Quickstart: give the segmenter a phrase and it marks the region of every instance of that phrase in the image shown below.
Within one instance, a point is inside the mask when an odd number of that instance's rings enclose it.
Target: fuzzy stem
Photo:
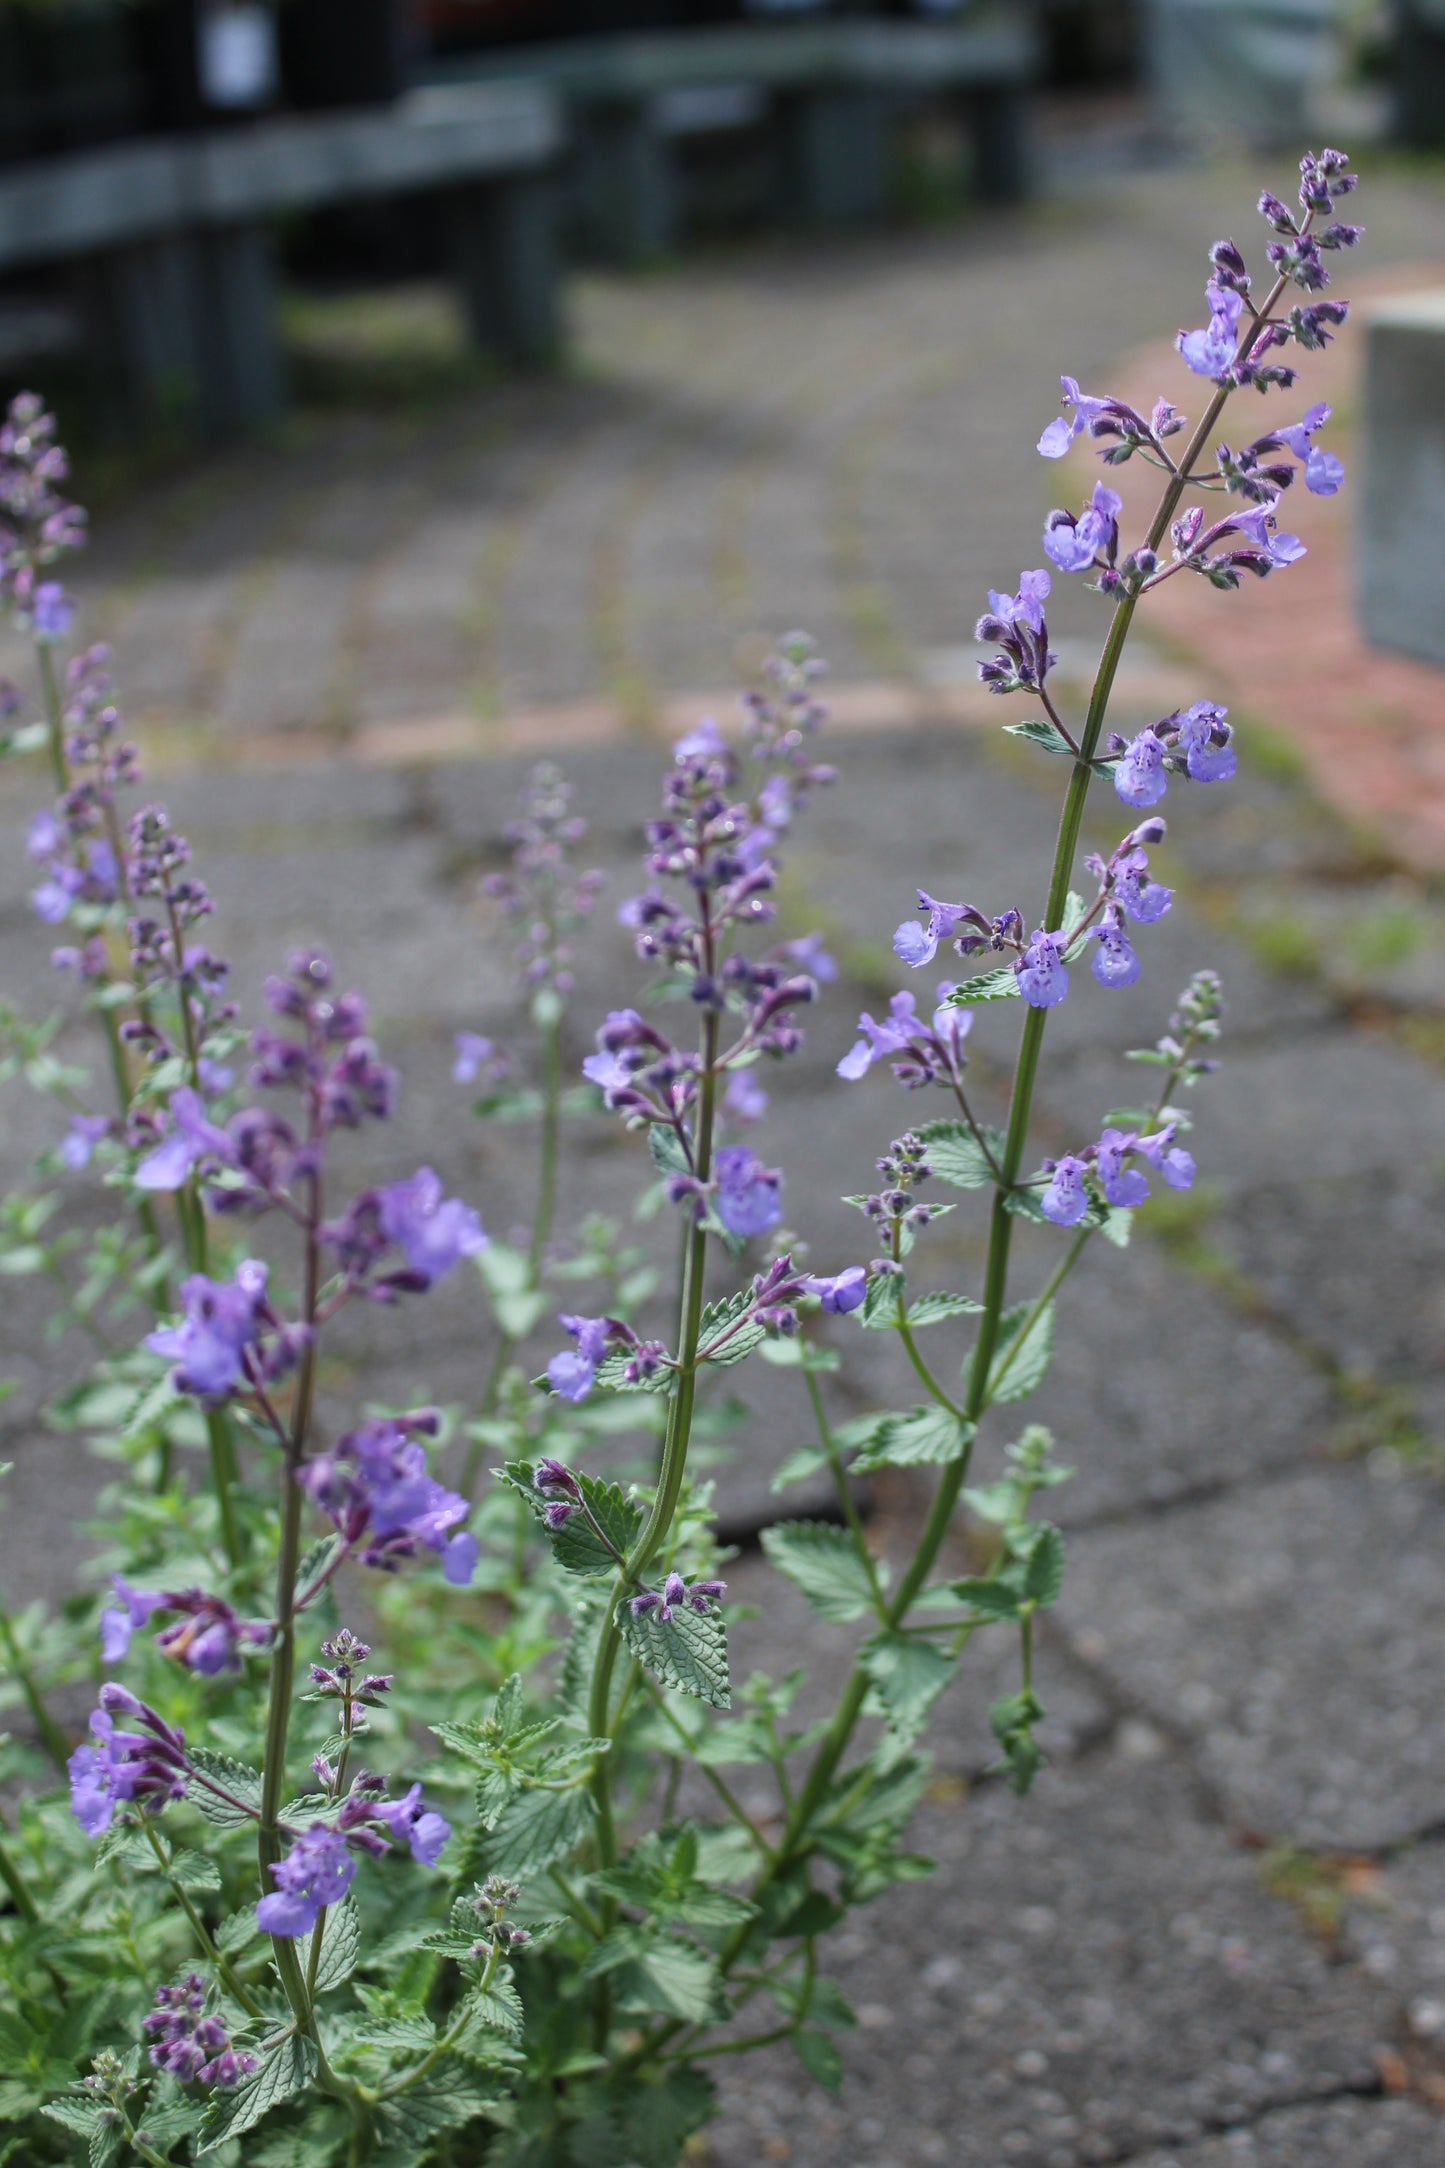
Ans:
[[[40,680],[47,730],[47,743],[56,790],[63,794],[68,790],[70,781],[64,746],[64,729],[61,700],[52,645],[48,640],[37,639],[34,643],[38,676]]]
[[[886,1605],[876,1563],[868,1545],[863,1523],[841,1462],[841,1458],[828,1421],[817,1379],[811,1368],[805,1366],[805,1381],[824,1451],[827,1457],[844,1518],[867,1576],[874,1610],[880,1620],[886,1624]]]
[[[0,1607],[0,1639],[3,1643],[8,1667],[18,1683],[42,1744],[62,1777],[67,1776],[69,1751],[64,1735],[47,1708],[40,1690],[19,1648],[8,1613]]]
[[[0,1822],[0,1878],[9,1894],[19,1916],[29,1925],[37,1924],[40,1918],[39,1910],[20,1869],[16,1863],[5,1840],[4,1824]]]

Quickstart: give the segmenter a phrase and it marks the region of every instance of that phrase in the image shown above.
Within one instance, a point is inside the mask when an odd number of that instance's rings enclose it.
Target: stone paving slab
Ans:
[[[1441,2134],[1438,2116],[1413,2101],[1397,2099],[1380,2101],[1342,2100],[1323,2105],[1283,2110],[1186,2149],[1154,2150],[1132,2158],[1132,2168],[1434,2168],[1440,2157]]]
[[[1406,1378],[1438,1401],[1445,1346],[1445,1186],[1440,1155],[1426,1148],[1410,1167],[1340,1176],[1331,1171],[1288,1189],[1267,1184],[1235,1197],[1208,1225],[1208,1238],[1287,1316],[1351,1370]]]
[[[1079,1533],[1071,1544],[1060,1618],[1076,1653],[1096,1667],[1124,1703],[1182,1737],[1231,1825],[1337,1851],[1389,1847],[1439,1823],[1445,1791],[1445,1738],[1436,1716],[1445,1680],[1445,1585],[1440,1572],[1445,1493],[1427,1481],[1381,1479],[1356,1466],[1291,1475],[1144,1523]]]
[[[739,2069],[717,2066],[727,2114],[709,2143],[715,2168],[779,2158],[802,2168],[911,2168],[935,2160],[959,2168],[1079,2168],[1177,2144],[1289,2104],[1373,2087],[1375,2051],[1392,2033],[1390,2001],[1368,1978],[1335,1965],[1286,1906],[1262,1893],[1256,1856],[1234,1848],[1199,1810],[1188,1773],[1141,1741],[1133,1754],[1105,1753],[1045,1775],[1024,1803],[995,1786],[921,1812],[916,1841],[941,1864],[934,1878],[898,1888],[834,1939],[824,1961],[860,2011],[860,2030],[844,2043],[848,2075],[836,2102],[806,2083],[792,2058],[774,2050]],[[1337,2168],[1356,2164],[1337,2148]]]
[[[1437,1837],[1384,1861],[1370,1885],[1346,1905],[1344,1921],[1344,1945],[1372,1976],[1387,1985],[1402,2005],[1411,2035],[1437,2071],[1445,2070],[1445,1848]]]

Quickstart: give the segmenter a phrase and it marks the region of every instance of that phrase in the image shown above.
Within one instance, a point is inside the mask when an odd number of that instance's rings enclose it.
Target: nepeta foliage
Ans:
[[[1036,1501],[1067,1474],[1033,1425],[970,1479],[986,1416],[1026,1398],[1048,1369],[1059,1290],[1096,1233],[1121,1244],[1154,1185],[1193,1182],[1185,1095],[1214,1066],[1221,990],[1201,971],[1143,1062],[1158,1088],[1036,1164],[1028,1133],[1048,1013],[1065,999],[1109,999],[1147,974],[1150,930],[1174,903],[1152,866],[1166,823],[1151,809],[1071,887],[1086,794],[1096,782],[1135,813],[1233,777],[1240,757],[1224,709],[1205,698],[1126,739],[1107,729],[1109,695],[1131,619],[1160,582],[1188,569],[1226,590],[1301,555],[1278,510],[1298,471],[1316,494],[1341,486],[1320,406],[1234,450],[1216,432],[1235,392],[1288,393],[1287,349],[1323,346],[1346,305],[1321,299],[1325,254],[1358,238],[1331,214],[1354,178],[1333,150],[1304,159],[1298,213],[1265,195],[1274,280],[1260,300],[1232,241],[1213,249],[1206,327],[1179,335],[1182,360],[1210,389],[1194,425],[1162,397],[1149,417],[1063,377],[1064,410],[1038,441],[1047,458],[1087,435],[1111,466],[1137,456],[1163,477],[1145,532],[1125,538],[1116,491],[1049,515],[1042,548],[1057,574],[1089,573],[1110,614],[1091,701],[1072,723],[1053,701],[1043,567],[988,598],[982,680],[1035,706],[1012,730],[1065,764],[1060,834],[1042,906],[919,898],[893,939],[903,966],[924,970],[947,943],[963,963],[921,1006],[905,987],[837,1065],[846,1083],[882,1064],[916,1100],[858,1207],[856,1251],[808,1263],[783,1230],[785,1175],[746,1140],[834,967],[817,940],[772,937],[781,849],[832,770],[818,760],[820,663],[801,637],[785,642],[735,741],[707,722],[677,743],[647,835],[646,884],[621,906],[647,981],[572,1072],[573,942],[599,887],[572,859],[584,830],[554,769],[536,772],[507,870],[485,884],[510,934],[536,1048],[530,1057],[460,1034],[454,1077],[479,1088],[477,1115],[536,1135],[538,1182],[529,1239],[502,1243],[428,1165],[379,1187],[348,1178],[350,1134],[390,1115],[399,1081],[368,1034],[365,1005],[319,953],[296,953],[265,983],[257,1022],[208,939],[212,903],[163,807],[144,803],[103,648],[64,657],[73,608],[53,569],[84,538],[49,415],[19,399],[0,435],[0,552],[6,601],[33,636],[42,720],[12,727],[5,750],[48,759],[52,791],[30,824],[36,915],[56,931],[67,1009],[39,1023],[5,1014],[6,1069],[52,1099],[56,1129],[33,1192],[6,1202],[0,1267],[54,1288],[58,1326],[89,1337],[95,1354],[49,1413],[61,1441],[84,1437],[117,1468],[98,1523],[106,1585],[49,1616],[0,1614],[17,1734],[4,1756],[0,2159],[417,2166],[484,2159],[494,2168],[667,2168],[711,2110],[710,2059],[786,2039],[813,2080],[837,2085],[850,2012],[818,1949],[848,1909],[929,1868],[907,1845],[930,1711],[981,1630],[1017,1637],[1019,1684],[989,1711],[1003,1773],[1023,1792],[1042,1766],[1033,1621],[1059,1597],[1064,1546]],[[763,1538],[768,1560],[854,1648],[850,1679],[825,1725],[789,1728],[798,1677],[733,1679],[711,1489],[689,1466],[711,1379],[758,1354],[795,1369],[817,1439],[778,1466],[775,1486],[830,1472],[837,1517],[780,1521]],[[494,1332],[470,1407],[361,1409],[336,1433],[317,1418],[317,1366],[337,1315],[370,1304],[379,1335],[452,1274],[475,1274]],[[650,1205],[676,1218],[679,1280],[659,1304],[647,1249],[598,1217],[557,1231],[560,1124],[606,1112],[633,1132]],[[830,1331],[896,1332],[918,1380],[918,1404],[838,1425],[829,1413]],[[906,1559],[874,1555],[851,1476],[913,1468],[929,1499]],[[987,1214],[987,1259],[977,1287],[932,1286],[916,1260],[970,1191]],[[1021,1013],[1013,1089],[998,1126],[973,1102],[969,1053]],[[1043,1285],[1014,1294],[1009,1250],[1019,1216],[1068,1231]],[[90,1238],[67,1224],[68,1182],[103,1184],[115,1222]],[[56,1052],[62,1020],[90,1016],[104,1061],[97,1076]],[[938,1577],[939,1554],[965,1509],[980,1570]],[[738,1766],[773,1780],[771,1808],[743,1804]],[[83,1732],[69,1718],[81,1682],[96,1690]]]

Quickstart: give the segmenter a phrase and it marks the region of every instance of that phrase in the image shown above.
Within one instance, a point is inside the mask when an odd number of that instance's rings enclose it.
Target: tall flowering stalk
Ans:
[[[1332,495],[1344,481],[1320,405],[1234,449],[1217,431],[1235,391],[1289,392],[1288,348],[1318,349],[1343,319],[1324,260],[1359,237],[1333,210],[1355,182],[1339,152],[1303,160],[1298,213],[1265,194],[1274,280],[1258,302],[1239,248],[1215,244],[1204,326],[1179,334],[1184,365],[1213,388],[1194,427],[1162,397],[1148,416],[1070,379],[1037,448],[1052,459],[1086,435],[1110,465],[1138,457],[1163,475],[1158,507],[1137,539],[1107,483],[1046,521],[1042,565],[988,599],[982,681],[1037,707],[1011,729],[1066,764],[1058,840],[1040,908],[918,896],[893,945],[910,971],[962,959],[922,1004],[905,985],[837,1063],[847,1087],[884,1065],[922,1110],[878,1158],[854,1256],[813,1263],[783,1231],[784,1175],[746,1139],[834,966],[817,941],[773,938],[779,859],[791,826],[833,771],[816,760],[818,658],[799,636],[785,642],[735,744],[711,721],[679,740],[647,838],[647,884],[619,913],[653,979],[640,1005],[608,1013],[572,1090],[565,1089],[569,942],[595,901],[596,877],[568,870],[581,830],[556,773],[539,771],[492,895],[507,918],[541,1046],[541,1089],[509,1110],[540,1119],[537,1204],[525,1247],[506,1255],[433,1169],[348,1191],[346,1136],[389,1117],[399,1084],[326,956],[300,951],[263,988],[269,1021],[243,1034],[225,966],[201,937],[211,902],[163,808],[119,809],[137,774],[99,650],[57,668],[71,603],[47,572],[83,529],[55,492],[65,466],[39,402],[18,401],[0,441],[0,557],[9,598],[37,640],[43,720],[10,743],[46,751],[59,799],[31,827],[38,915],[74,936],[55,956],[105,1021],[117,1103],[92,1111],[70,1072],[40,1065],[69,1119],[57,1156],[74,1173],[95,1162],[136,1220],[156,1314],[138,1349],[100,1365],[141,1396],[127,1428],[201,1419],[217,1513],[194,1526],[183,1467],[130,1515],[97,1630],[106,1678],[82,1740],[67,1739],[5,1615],[0,1624],[39,1736],[68,1770],[68,1812],[32,1787],[0,1836],[0,1959],[33,2070],[89,2062],[77,2084],[42,2083],[0,2135],[25,2160],[131,2153],[154,2168],[202,2157],[270,2120],[287,2159],[540,2168],[568,2159],[669,2168],[712,2108],[706,2060],[787,2039],[811,2077],[836,2085],[847,2003],[820,1969],[819,1941],[838,1918],[920,1868],[904,1834],[928,1773],[919,1740],[975,1633],[1017,1632],[1019,1683],[989,1711],[1003,1772],[1023,1791],[1043,1766],[1034,1628],[1060,1591],[1063,1539],[1034,1506],[1065,1474],[1037,1425],[1005,1447],[998,1477],[965,1499],[989,1536],[983,1571],[934,1581],[987,1414],[1025,1398],[1047,1369],[1059,1294],[1096,1232],[1121,1243],[1155,1185],[1191,1186],[1187,1093],[1214,1065],[1222,998],[1213,973],[1197,972],[1143,1063],[1156,1090],[1034,1167],[1028,1139],[1047,1018],[1087,973],[1106,1000],[1139,980],[1173,893],[1154,873],[1165,793],[1228,783],[1242,760],[1225,709],[1204,698],[1126,738],[1108,731],[1110,694],[1134,613],[1161,582],[1190,570],[1224,590],[1289,566],[1306,545],[1279,524],[1286,489]],[[691,1464],[703,1380],[761,1349],[800,1372],[818,1435],[776,1478],[828,1471],[840,1517],[767,1529],[764,1552],[825,1619],[860,1632],[850,1677],[821,1736],[787,1731],[792,1682],[744,1681],[735,1721],[719,1547]],[[475,1261],[488,1278],[499,1325],[461,1489],[432,1465],[446,1422],[435,1408],[371,1409],[335,1434],[317,1418],[317,1366],[331,1320],[362,1302],[384,1316]],[[647,1186],[677,1214],[680,1266],[669,1316],[650,1319],[595,1240],[569,1258],[554,1245],[560,1120],[580,1092],[646,1140]],[[838,1358],[813,1329],[825,1316],[898,1333],[921,1404],[836,1426],[823,1387]],[[1055,703],[1046,610],[1054,575],[1086,574],[1112,612],[1084,716]],[[932,1499],[897,1578],[873,1552],[850,1478],[885,1465],[932,1472]],[[911,1285],[946,1189],[988,1192],[988,1247],[978,1292]],[[991,1128],[967,1077],[973,1035],[1013,1001],[1024,1014],[1005,1124]],[[338,1609],[405,1568],[435,1575],[376,1612],[404,1655],[383,1671]],[[606,1304],[559,1311],[531,1389],[515,1363],[561,1273],[603,1280]],[[627,1424],[657,1446],[650,1480],[623,1486],[587,1467],[598,1436]],[[1023,1216],[1065,1238],[1039,1288],[1011,1302],[1011,1235]],[[1074,875],[1084,801],[1096,781],[1127,808],[1121,840]],[[928,1355],[927,1332],[970,1321],[960,1384]],[[464,1033],[457,1079],[498,1084],[497,1050]],[[726,1770],[761,1765],[777,1785],[771,1811],[743,1803]],[[80,2035],[66,2003],[100,1948],[109,1963]],[[290,1239],[286,1267],[249,1254],[261,1217]],[[501,1486],[473,1507],[471,1474],[502,1439]],[[687,1765],[719,1805],[711,1826],[680,1805]],[[865,1713],[881,1721],[869,1753],[844,1766]],[[437,1750],[412,1777],[424,1725]]]

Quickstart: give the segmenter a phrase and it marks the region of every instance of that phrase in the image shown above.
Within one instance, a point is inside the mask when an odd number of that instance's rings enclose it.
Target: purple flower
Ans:
[[[1237,770],[1237,756],[1230,741],[1231,733],[1225,721],[1227,709],[1205,701],[1194,703],[1179,719],[1177,745],[1187,757],[1187,771],[1194,780],[1205,782],[1230,779]]]
[[[1066,375],[1061,377],[1062,403],[1074,410],[1072,420],[1062,414],[1047,426],[1039,438],[1037,448],[1040,454],[1050,459],[1063,456],[1076,436],[1090,427],[1096,416],[1108,406],[1109,400],[1090,397],[1082,393],[1076,379]]]
[[[1073,1226],[1082,1219],[1088,1207],[1088,1197],[1083,1181],[1085,1166],[1082,1160],[1072,1155],[1065,1155],[1053,1165],[1051,1179],[1040,1198],[1040,1207],[1046,1219],[1060,1226]]]
[[[1124,839],[1105,872],[1112,875],[1111,895],[1129,919],[1138,924],[1155,923],[1167,913],[1173,901],[1173,890],[1147,876],[1148,854],[1139,838],[1148,833],[1154,841],[1161,840],[1165,824],[1161,818],[1154,821]],[[1158,831],[1157,836],[1150,833],[1152,828]]]
[[[1091,969],[1098,983],[1108,988],[1122,987],[1134,983],[1140,975],[1140,963],[1126,933],[1122,911],[1108,904],[1095,931],[1097,946]]]
[[[1231,512],[1228,524],[1245,535],[1265,554],[1268,568],[1283,567],[1307,555],[1306,547],[1298,536],[1292,533],[1275,531],[1278,501],[1276,497],[1263,504]]]
[[[87,1836],[97,1837],[110,1825],[116,1805],[138,1799],[153,1799],[157,1805],[184,1796],[187,1775],[183,1736],[123,1689],[108,1685],[102,1689],[102,1706],[91,1713],[90,1730],[95,1744],[78,1746],[68,1759],[72,1812]],[[117,1731],[112,1710],[131,1715],[146,1729],[139,1731]]]
[[[1061,1002],[1068,992],[1068,977],[1062,958],[1064,934],[1036,929],[1014,967],[1022,996],[1032,1006],[1046,1008]]]
[[[127,1652],[133,1631],[146,1624],[156,1610],[167,1607],[168,1600],[163,1592],[133,1589],[118,1573],[112,1573],[112,1582],[117,1604],[102,1611],[100,1623],[102,1658],[107,1665],[120,1661]]]
[[[178,1391],[209,1399],[221,1397],[243,1380],[245,1351],[255,1343],[260,1331],[268,1268],[254,1259],[239,1264],[233,1283],[221,1283],[199,1274],[186,1279],[180,1290],[186,1313],[180,1324],[147,1334],[145,1344],[156,1353],[177,1359],[173,1382]]]
[[[226,1601],[195,1589],[165,1593],[161,1607],[180,1611],[182,1616],[155,1636],[158,1648],[202,1677],[240,1669],[239,1649],[243,1642],[259,1645],[270,1639],[270,1624],[260,1621],[244,1622]]]
[[[149,2041],[149,2059],[153,2066],[170,2074],[180,2083],[198,2082],[206,2086],[231,2087],[256,2068],[256,2057],[236,2051],[220,2017],[204,2015],[205,1983],[199,1975],[190,1972],[178,1985],[160,1985],[155,1994],[156,2008],[143,2019],[142,2028]]]
[[[109,1133],[111,1125],[107,1117],[73,1116],[67,1134],[60,1144],[59,1154],[64,1166],[78,1172],[89,1163],[95,1144]]]
[[[257,1902],[256,1919],[263,1931],[282,1937],[296,1937],[313,1931],[319,1912],[341,1900],[355,1874],[356,1862],[342,1835],[318,1820],[295,1841],[286,1857],[269,1868],[278,1890]]]
[[[1337,456],[1326,452],[1312,442],[1313,435],[1331,418],[1332,408],[1326,403],[1317,403],[1311,406],[1298,424],[1276,428],[1273,434],[1286,445],[1304,465],[1306,487],[1312,494],[1335,495],[1344,483],[1344,468]]]
[[[1196,1171],[1194,1159],[1188,1151],[1174,1142],[1178,1125],[1172,1122],[1153,1134],[1137,1138],[1136,1147],[1172,1188],[1187,1189],[1194,1183]]]
[[[209,1155],[227,1165],[233,1164],[237,1154],[227,1131],[207,1119],[202,1100],[191,1087],[181,1086],[170,1096],[172,1128],[162,1142],[138,1163],[134,1178],[138,1188],[165,1193],[181,1189],[198,1162]]]
[[[662,1592],[645,1590],[630,1599],[630,1607],[634,1616],[643,1616],[653,1611],[661,1622],[670,1623],[677,1608],[685,1606],[702,1615],[707,1615],[713,1601],[720,1599],[726,1593],[726,1583],[719,1581],[697,1581],[689,1586],[678,1572],[672,1571],[667,1575]]]
[[[1089,569],[1101,548],[1109,552],[1117,542],[1117,517],[1122,507],[1121,496],[1100,481],[1095,483],[1090,504],[1076,519],[1065,512],[1052,513],[1043,533],[1043,546],[1047,555],[1061,570],[1073,572]]]
[[[781,952],[802,970],[821,982],[828,983],[838,977],[838,964],[823,945],[823,937],[815,932],[782,944]]]
[[[730,1145],[718,1150],[715,1203],[716,1216],[726,1230],[739,1239],[759,1235],[779,1222],[782,1212],[780,1193],[782,1176],[778,1170],[766,1168],[748,1146]]]
[[[960,920],[976,920],[980,916],[967,905],[952,905],[932,897],[919,888],[917,892],[920,908],[928,914],[926,928],[911,920],[903,922],[895,931],[892,945],[896,954],[913,968],[919,968],[934,960],[940,941],[953,938]]]
[[[68,633],[73,617],[73,605],[62,586],[56,582],[44,582],[36,588],[30,614],[33,631],[37,637],[47,641],[59,640]]]
[[[423,1546],[441,1555],[445,1578],[459,1586],[469,1581],[479,1552],[474,1538],[459,1528],[470,1508],[462,1494],[451,1492],[429,1472],[425,1446],[415,1433],[435,1430],[435,1417],[428,1412],[399,1419],[374,1418],[342,1438],[333,1451],[316,1455],[299,1469],[296,1477],[350,1546],[361,1545],[361,1563],[390,1571]]]
[[[411,1269],[427,1287],[451,1271],[462,1258],[472,1256],[486,1246],[487,1240],[476,1212],[456,1198],[443,1200],[441,1180],[431,1167],[423,1166],[408,1180],[381,1186],[375,1193],[381,1229],[388,1239],[401,1248]]]
[[[860,1016],[858,1028],[863,1035],[837,1065],[836,1074],[850,1081],[861,1078],[874,1061],[907,1050],[915,1033],[922,1028],[915,1014],[915,996],[909,991],[902,991],[891,998],[888,1021],[879,1026],[866,1011]]]
[[[1130,1208],[1142,1202],[1149,1195],[1148,1182],[1140,1170],[1124,1166],[1125,1159],[1139,1141],[1134,1133],[1105,1128],[1097,1148],[1097,1171],[1108,1202],[1115,1207]]]
[[[1204,329],[1178,333],[1176,344],[1187,365],[1194,373],[1219,379],[1232,367],[1237,341],[1237,327],[1242,305],[1240,293],[1211,278],[1205,290],[1210,309],[1210,322]]]
[[[744,1122],[757,1121],[765,1115],[768,1103],[768,1095],[758,1083],[752,1070],[743,1070],[735,1073],[730,1079],[723,1096],[723,1106],[735,1119]]]
[[[1113,774],[1114,788],[1123,802],[1136,807],[1154,804],[1166,793],[1167,779],[1163,763],[1163,746],[1152,729],[1145,729],[1134,738],[1120,758]]]
[[[707,715],[697,725],[674,743],[672,750],[675,759],[681,762],[707,762],[726,755],[728,750],[726,742],[715,719]]]
[[[423,1808],[420,1803],[421,1785],[415,1782],[402,1799],[392,1802],[377,1802],[371,1809],[372,1817],[385,1826],[396,1840],[408,1843],[413,1859],[428,1867],[436,1865],[441,1850],[451,1834],[450,1825],[440,1813]]]
[[[819,1296],[824,1312],[846,1315],[860,1306],[866,1296],[867,1276],[865,1268],[856,1265],[830,1277],[811,1276],[804,1279],[803,1286],[807,1293]]]
[[[453,1081],[461,1083],[474,1081],[484,1066],[491,1062],[496,1051],[493,1042],[484,1036],[470,1032],[458,1032],[454,1038],[455,1057],[452,1072]]]
[[[553,1356],[547,1365],[546,1374],[554,1392],[560,1397],[572,1402],[580,1402],[592,1388],[597,1367],[605,1355],[611,1328],[608,1318],[592,1319],[576,1315],[560,1314],[557,1322],[576,1340],[576,1347]]]
[[[468,1586],[473,1578],[480,1555],[478,1540],[468,1530],[459,1530],[449,1536],[442,1546],[440,1554],[444,1579],[452,1586]]]
[[[1045,569],[1025,570],[1021,575],[1019,591],[1013,596],[989,590],[990,610],[1006,627],[1021,624],[1038,634],[1044,631],[1043,603],[1051,591],[1051,577]]]

